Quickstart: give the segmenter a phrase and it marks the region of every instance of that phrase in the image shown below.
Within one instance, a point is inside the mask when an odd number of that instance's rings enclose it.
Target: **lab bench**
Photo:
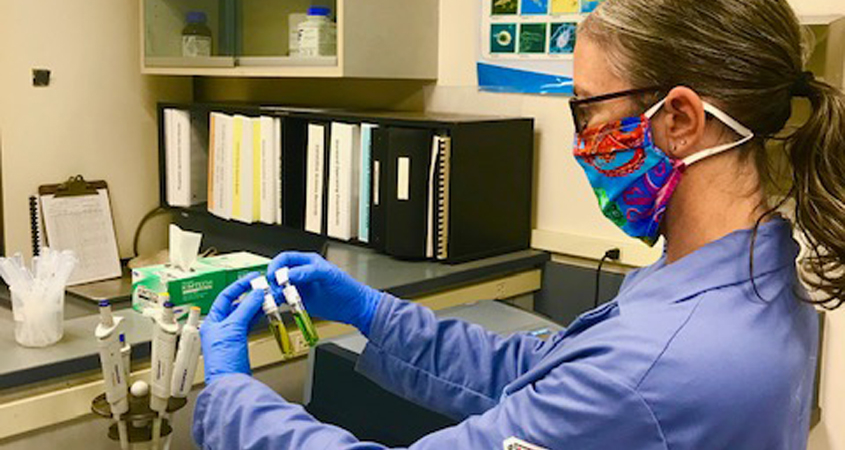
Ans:
[[[95,304],[68,295],[66,311],[72,312],[66,319],[63,339],[55,345],[41,349],[29,349],[17,345],[14,339],[14,325],[6,303],[0,316],[0,392],[0,441],[15,436],[90,415],[90,401],[104,390],[93,331],[99,320]],[[508,299],[532,293],[540,289],[542,269],[550,258],[548,253],[531,250],[526,250],[456,265],[449,265],[433,262],[417,262],[401,261],[362,247],[330,241],[326,253],[326,258],[363,283],[405,299],[413,300],[437,310],[486,299]],[[131,309],[128,301],[115,304],[116,313],[125,317],[125,333],[132,346],[132,379],[147,379],[149,374],[149,358],[152,329],[149,319]],[[285,362],[275,342],[265,328],[259,326],[250,336],[250,357],[253,370]],[[333,322],[317,321],[315,325],[321,338],[327,339],[354,331],[351,327]],[[309,349],[300,343],[295,360],[307,354]],[[194,381],[202,384],[203,374],[201,365]],[[299,330],[291,329],[294,341]]]

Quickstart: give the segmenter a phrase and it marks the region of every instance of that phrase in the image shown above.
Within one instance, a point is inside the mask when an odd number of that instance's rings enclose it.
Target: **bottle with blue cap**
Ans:
[[[186,25],[182,32],[182,57],[210,57],[212,52],[212,31],[207,25],[207,17],[205,12],[199,11],[189,11],[186,15]]]
[[[298,56],[305,57],[335,56],[337,52],[336,24],[330,19],[331,9],[325,6],[313,6],[308,9],[307,18],[304,22],[300,23],[298,31]]]

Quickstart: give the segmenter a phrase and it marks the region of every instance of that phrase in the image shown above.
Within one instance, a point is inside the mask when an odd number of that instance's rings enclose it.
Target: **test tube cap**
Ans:
[[[275,274],[276,280],[279,286],[282,286],[289,283],[289,267],[281,267]]]
[[[251,287],[256,290],[265,290],[269,289],[269,285],[265,276],[258,276],[250,281]]]

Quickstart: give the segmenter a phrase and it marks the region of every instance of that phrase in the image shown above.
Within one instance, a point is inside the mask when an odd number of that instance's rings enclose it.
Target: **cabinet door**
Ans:
[[[328,7],[330,11],[329,20],[338,24],[337,9],[337,2],[333,0],[324,0],[317,2],[310,0],[242,0],[239,11],[239,42],[237,47],[238,65],[246,66],[337,66],[337,56],[321,57],[302,57],[297,54],[297,46],[298,24],[305,20],[307,11],[312,4]]]
[[[236,54],[236,32],[238,0],[144,0],[142,4],[144,53],[144,66],[150,67],[233,67]]]

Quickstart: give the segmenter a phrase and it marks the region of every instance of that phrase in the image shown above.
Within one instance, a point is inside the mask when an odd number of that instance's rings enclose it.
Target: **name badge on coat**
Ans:
[[[544,448],[527,442],[526,442],[515,437],[507,438],[503,443],[503,450],[548,450]]]

